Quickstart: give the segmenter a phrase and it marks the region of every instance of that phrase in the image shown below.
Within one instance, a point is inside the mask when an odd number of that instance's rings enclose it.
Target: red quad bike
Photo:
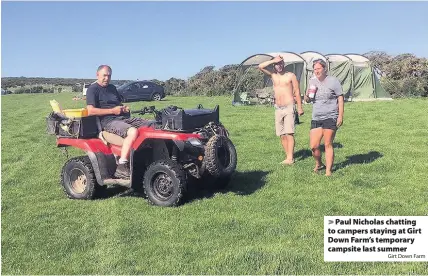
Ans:
[[[223,189],[228,183],[236,168],[237,162],[237,156],[236,151],[227,131],[219,120],[219,108],[218,104],[214,109],[204,109],[200,104],[196,109],[184,110],[173,105],[161,110],[156,110],[154,106],[135,112],[141,115],[148,113],[154,114],[155,120],[148,120],[146,125],[138,129],[139,134],[137,139],[131,147],[130,160],[130,169],[131,175],[129,179],[122,179],[114,177],[123,141],[121,137],[101,130],[98,116],[93,116],[71,119],[52,112],[47,119],[49,133],[57,136],[57,147],[75,147],[85,151],[86,155],[69,159],[62,168],[61,183],[67,196],[74,199],[91,199],[95,197],[98,191],[110,185],[120,185],[138,191],[142,191],[150,203],[160,206],[176,206],[182,203],[189,182],[193,180],[213,183]]]

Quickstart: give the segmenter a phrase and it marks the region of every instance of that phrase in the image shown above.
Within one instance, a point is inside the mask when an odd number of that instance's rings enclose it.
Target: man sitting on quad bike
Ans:
[[[130,176],[129,157],[132,144],[137,139],[138,135],[137,128],[148,124],[149,121],[141,118],[131,118],[129,107],[122,104],[122,98],[114,85],[110,84],[112,70],[110,66],[106,65],[100,65],[97,70],[97,81],[88,88],[86,98],[87,108],[89,116],[95,115],[99,116],[102,129],[106,131],[120,136],[124,139],[118,164],[116,171],[114,175],[118,178],[129,178]]]
[[[236,150],[227,130],[220,122],[218,104],[213,110],[204,108],[201,104],[195,109],[184,109],[173,105],[157,111],[154,106],[131,112],[128,108],[121,105],[120,97],[109,83],[112,70],[106,66],[97,71],[98,82],[89,88],[87,94],[89,115],[71,119],[60,114],[52,112],[47,118],[48,134],[55,135],[57,147],[74,147],[84,151],[87,156],[78,156],[67,160],[61,171],[61,184],[67,196],[74,199],[91,199],[96,197],[97,192],[110,185],[118,185],[129,188],[137,192],[142,192],[150,203],[159,206],[177,206],[183,202],[190,183],[197,185],[202,184],[222,188],[226,187],[235,171],[237,163]],[[132,113],[142,115],[152,113],[155,120],[128,119]],[[125,169],[129,178],[117,177],[118,174],[122,176]],[[103,125],[100,125],[100,116]]]

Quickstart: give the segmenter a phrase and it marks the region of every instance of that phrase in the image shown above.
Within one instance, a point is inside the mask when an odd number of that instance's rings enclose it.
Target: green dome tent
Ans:
[[[284,58],[285,68],[286,71],[294,73],[300,84],[300,89],[303,91],[306,85],[306,63],[304,59],[297,54],[290,52],[272,52],[274,53],[257,54],[246,58],[240,65],[236,84],[233,93],[233,98],[232,105],[243,105],[250,104],[251,102],[250,98],[257,98],[257,91],[242,91],[242,83],[245,82],[246,78],[254,78],[254,70],[258,70],[257,68],[260,63],[273,59],[275,56],[280,55]],[[273,94],[271,78],[260,72],[259,74],[262,75],[263,81],[263,87],[258,87],[262,89],[254,89],[257,90],[262,90],[268,93]],[[273,73],[273,67],[272,65],[265,68]]]
[[[382,86],[375,68],[371,64],[367,58],[361,55],[355,54],[348,54],[344,55],[338,54],[332,54],[324,55],[320,53],[311,51],[307,51],[300,54],[289,52],[277,52],[253,55],[247,58],[241,63],[235,87],[233,91],[233,105],[242,105],[251,104],[250,95],[255,95],[255,91],[242,91],[241,86],[247,75],[255,76],[247,73],[252,70],[257,70],[257,66],[262,62],[273,59],[277,55],[283,56],[286,70],[295,74],[300,84],[300,91],[302,95],[305,93],[309,79],[313,77],[313,72],[312,65],[314,60],[319,59],[326,61],[328,68],[328,74],[337,77],[341,83],[345,96],[346,101],[392,100],[389,94]],[[272,91],[272,83],[269,77],[263,75],[263,88],[266,91]],[[273,71],[273,67],[268,65],[267,70]]]
[[[328,66],[328,73],[329,75],[337,77],[342,85],[342,89],[346,100],[350,99],[353,82],[353,64],[352,60],[348,57],[340,54],[330,54],[326,55]]]
[[[363,56],[355,54],[348,54],[344,55],[351,59],[352,63],[353,70],[352,81],[352,90],[350,94],[350,100],[355,101],[360,101],[378,99],[392,99],[390,95],[382,86],[379,80],[379,76],[378,76],[374,67],[370,64],[370,60]]]

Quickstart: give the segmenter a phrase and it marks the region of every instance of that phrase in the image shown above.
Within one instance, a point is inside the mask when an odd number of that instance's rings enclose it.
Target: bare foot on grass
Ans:
[[[321,170],[325,169],[325,165],[323,164],[319,164],[321,165],[316,165],[313,170],[316,174],[319,170]]]
[[[294,164],[294,160],[292,160],[294,159],[290,160],[287,159],[283,161],[279,164],[286,165],[290,165]]]

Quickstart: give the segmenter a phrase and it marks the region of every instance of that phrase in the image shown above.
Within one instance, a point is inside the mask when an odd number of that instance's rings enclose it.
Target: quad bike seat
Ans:
[[[110,144],[111,145],[122,146],[125,139],[120,136],[113,133],[108,132],[104,130],[102,131],[100,131],[99,134],[98,138],[102,140],[104,144],[108,145]],[[155,119],[151,121],[148,121],[147,127],[154,127],[156,123]]]
[[[121,146],[123,145],[124,140],[125,139],[120,136],[106,131],[101,131],[98,136],[100,140],[102,140],[103,143],[107,145],[112,144],[112,145]]]

